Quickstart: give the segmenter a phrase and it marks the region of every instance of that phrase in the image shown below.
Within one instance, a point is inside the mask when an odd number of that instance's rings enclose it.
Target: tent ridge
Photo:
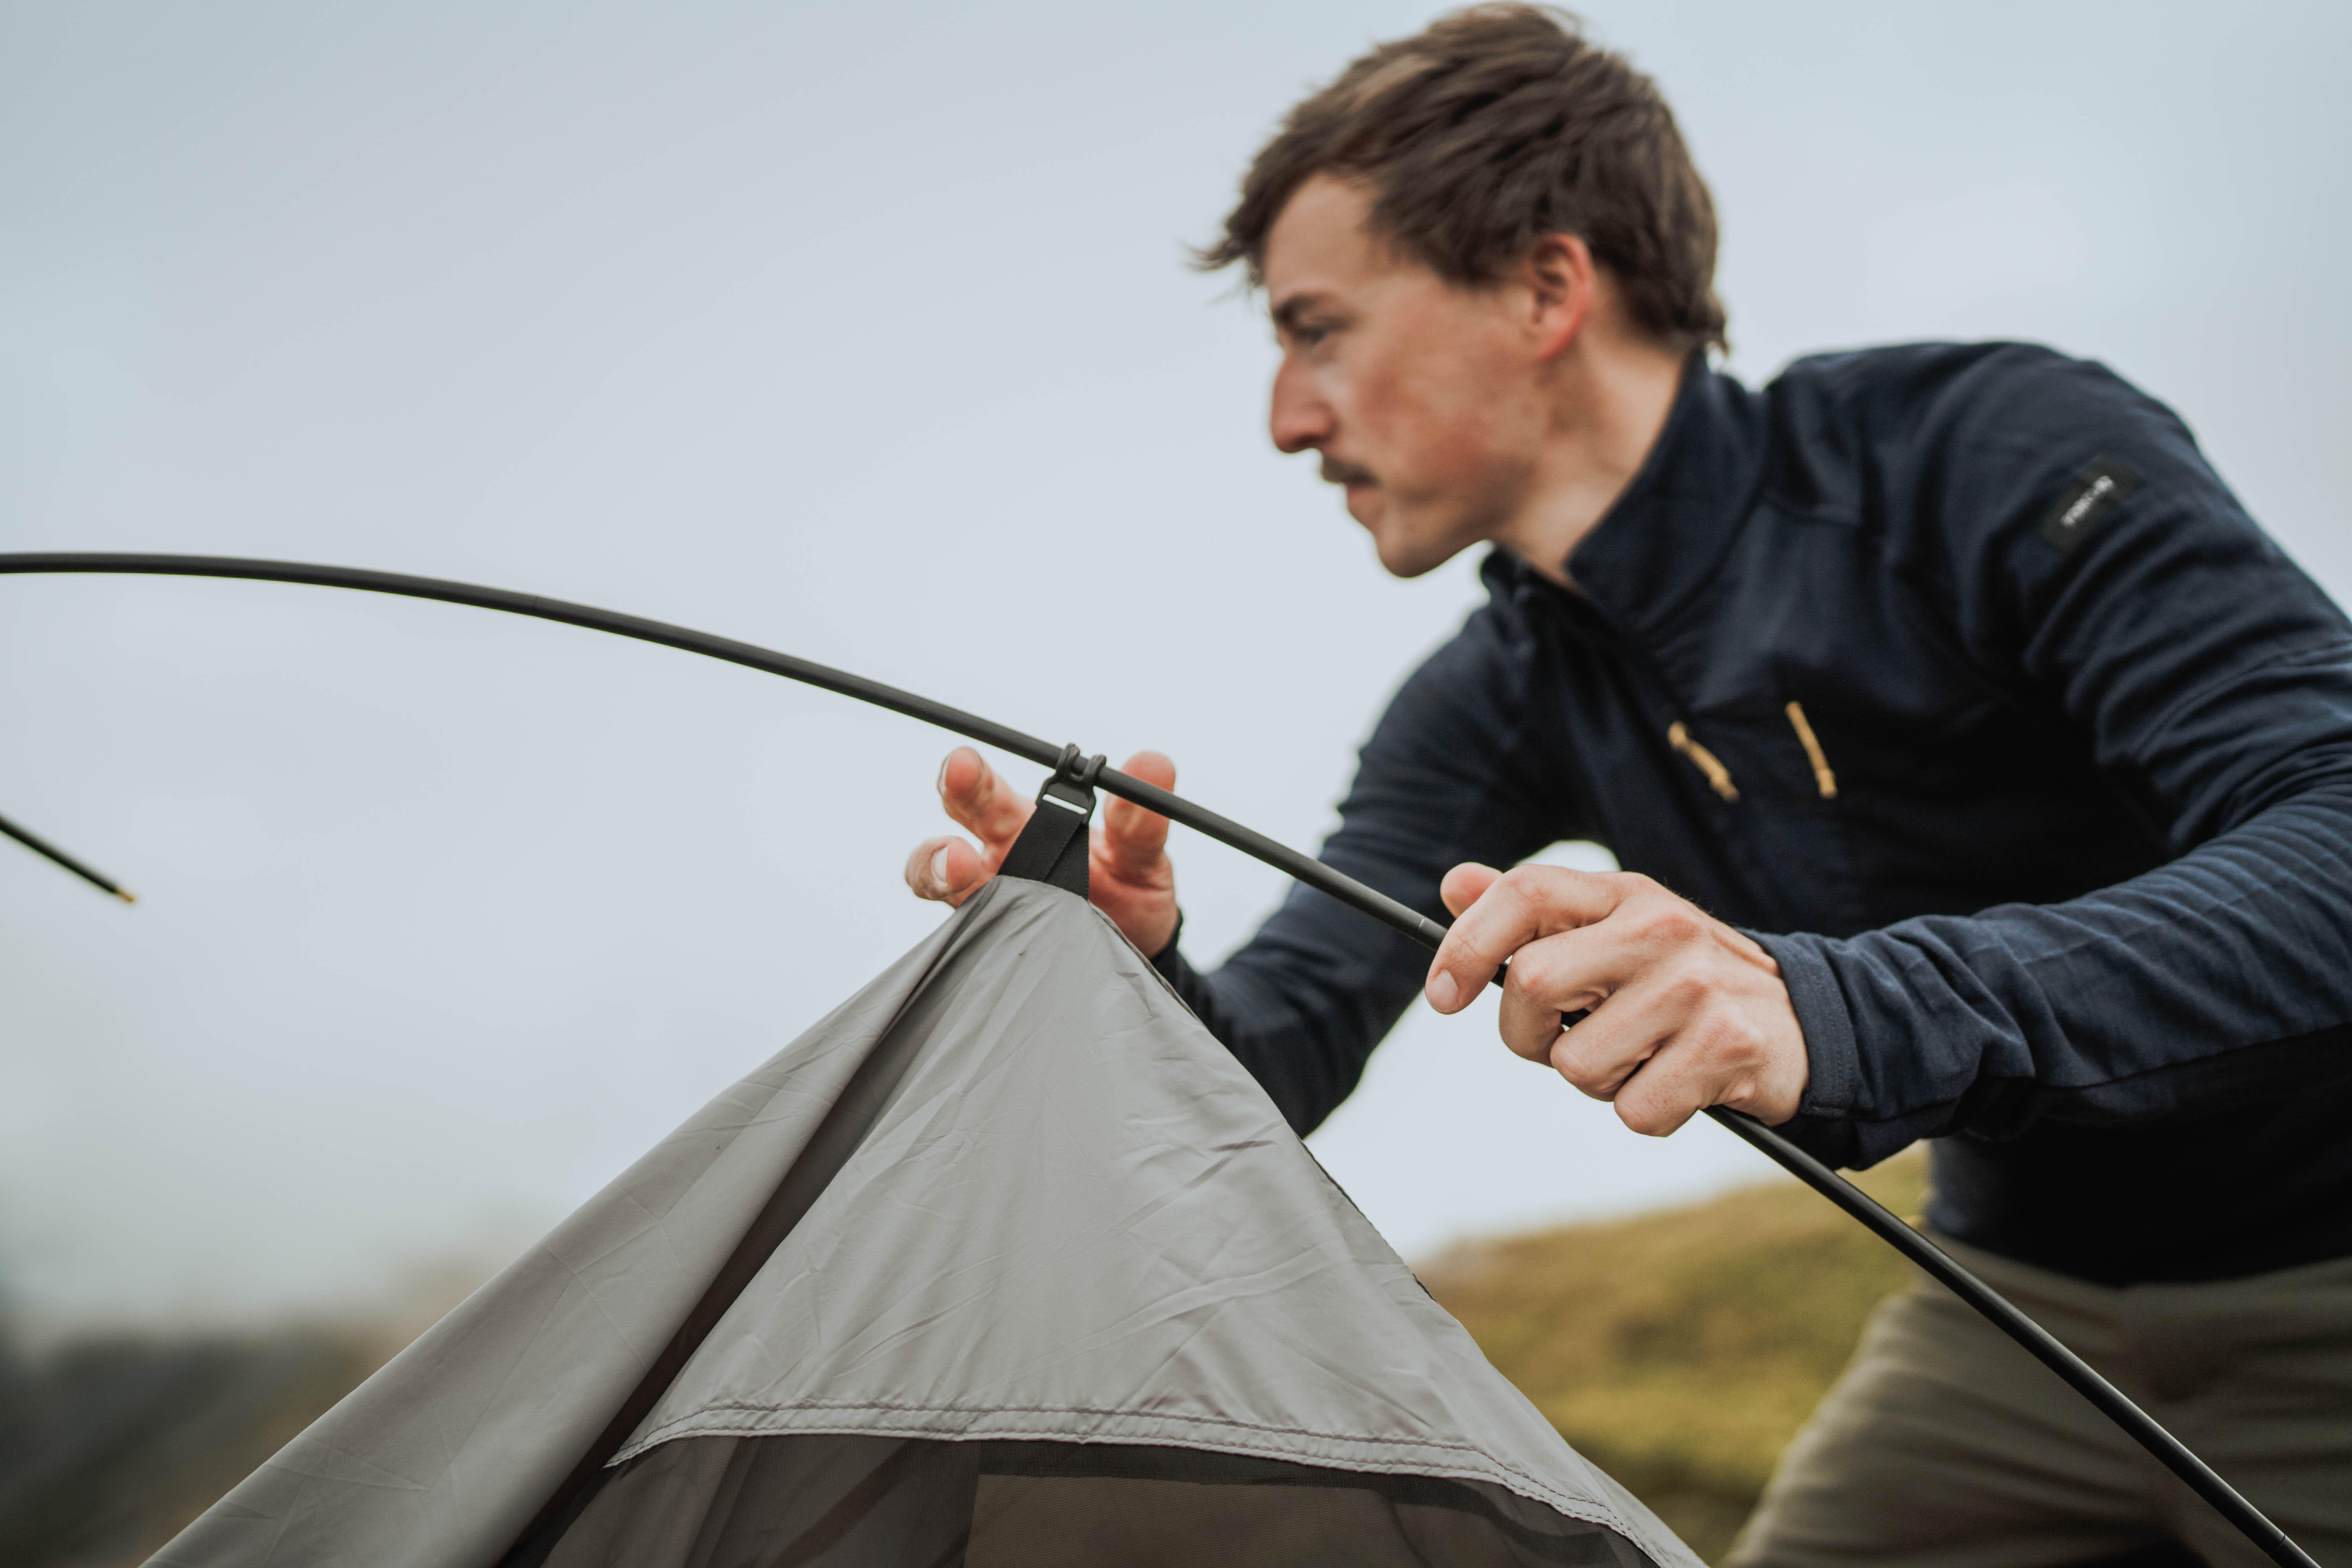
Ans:
[[[734,1402],[708,1405],[628,1444],[608,1464],[614,1468],[668,1441],[688,1438],[814,1435],[865,1436],[948,1441],[995,1440],[1129,1444],[1208,1449],[1250,1457],[1300,1460],[1297,1439],[1320,1445],[1319,1456],[1336,1462],[1375,1459],[1380,1469],[1450,1479],[1496,1483],[1528,1500],[1636,1540],[1639,1534],[1606,1503],[1564,1491],[1469,1443],[1433,1436],[1402,1437],[1335,1432],[1208,1415],[1171,1415],[1068,1405],[997,1406],[985,1409],[862,1401],[838,1404],[806,1402],[788,1409]],[[1061,1426],[1004,1419],[1016,1416],[1072,1417]],[[1249,1435],[1292,1439],[1292,1443],[1249,1442]],[[719,1412],[736,1412],[740,1420],[713,1420]],[[920,1416],[952,1417],[951,1423],[907,1419]],[[874,1418],[853,1422],[844,1418],[855,1413]]]

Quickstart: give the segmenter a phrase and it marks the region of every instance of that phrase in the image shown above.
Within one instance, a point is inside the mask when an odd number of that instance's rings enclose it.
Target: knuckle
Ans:
[[[1523,1022],[1514,1022],[1505,1026],[1500,1032],[1504,1042],[1514,1055],[1531,1061],[1547,1060],[1552,1041],[1539,1026]]]
[[[1485,984],[1510,954],[1489,951],[1486,944],[1473,938],[1466,938],[1452,953],[1442,956],[1441,966],[1453,974],[1466,993],[1475,986]],[[1505,968],[1502,975],[1506,990],[1509,986],[1509,970]]]
[[[1522,865],[1505,872],[1496,882],[1494,889],[1504,893],[1510,901],[1526,910],[1538,910],[1551,900],[1553,868]]]
[[[1531,1000],[1542,1000],[1555,990],[1561,977],[1561,963],[1546,944],[1537,943],[1522,949],[1512,957],[1507,972],[1506,990],[1523,995]]]
[[[1608,1082],[1608,1074],[1588,1054],[1570,1047],[1553,1053],[1555,1068],[1563,1079],[1577,1089],[1598,1098],[1608,1098],[1603,1091]]]
[[[1612,1101],[1614,1097],[1613,1089],[1602,1081],[1581,1081],[1564,1073],[1562,1075],[1577,1090],[1587,1098],[1606,1103]]]
[[[1655,1106],[1643,1100],[1620,1099],[1616,1107],[1621,1121],[1632,1131],[1640,1135],[1656,1137],[1671,1131],[1673,1122]]]
[[[1694,942],[1704,929],[1696,910],[1682,900],[1668,898],[1660,900],[1642,913],[1639,929],[1644,942],[1660,946],[1682,946]]]
[[[1660,984],[1661,999],[1668,1007],[1694,1019],[1701,1028],[1712,1027],[1712,1021],[1706,1016],[1712,991],[1708,977],[1695,966],[1675,964],[1662,976]]]
[[[1752,1025],[1735,1009],[1716,1005],[1706,1008],[1689,1031],[1712,1064],[1730,1069],[1742,1067],[1761,1057],[1762,1039]]]

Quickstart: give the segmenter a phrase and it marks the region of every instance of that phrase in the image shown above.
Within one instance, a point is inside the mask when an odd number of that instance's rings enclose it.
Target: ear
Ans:
[[[1522,283],[1529,291],[1531,311],[1528,321],[1539,359],[1553,359],[1567,349],[1594,315],[1599,283],[1597,268],[1585,240],[1572,234],[1551,234],[1536,241],[1522,263]]]

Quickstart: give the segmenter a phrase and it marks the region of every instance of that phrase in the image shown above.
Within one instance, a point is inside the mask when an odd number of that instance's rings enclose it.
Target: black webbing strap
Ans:
[[[1093,785],[1106,761],[1103,756],[1084,757],[1076,745],[1066,746],[1055,770],[1038,792],[1035,809],[1002,863],[997,874],[1048,883],[1084,898],[1088,895],[1089,826],[1097,800]]]

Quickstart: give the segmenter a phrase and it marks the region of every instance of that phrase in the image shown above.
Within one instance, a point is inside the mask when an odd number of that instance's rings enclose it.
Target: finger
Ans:
[[[1424,991],[1432,1005],[1441,1013],[1455,1013],[1469,1001],[1506,959],[1532,940],[1601,920],[1621,901],[1625,890],[1616,884],[1631,884],[1635,879],[1541,866],[1521,866],[1493,879],[1448,931],[1431,966]],[[1471,875],[1488,869],[1478,866]]]
[[[1170,827],[1169,818],[1114,796],[1105,807],[1100,844],[1106,873],[1122,881],[1150,884],[1160,881],[1166,864],[1165,847]],[[1129,758],[1120,771],[1162,789],[1172,790],[1176,782],[1176,765],[1163,754],[1147,750]]]
[[[1778,1121],[1794,1114],[1802,1093],[1802,1036],[1794,1039],[1795,1058],[1777,1057],[1767,1027],[1760,1026],[1750,1012],[1717,997],[1708,1005],[1685,1008],[1671,987],[1665,987],[1657,1005],[1670,1025],[1657,1047],[1631,1072],[1614,1096],[1617,1113],[1633,1131],[1660,1137],[1676,1131],[1699,1110],[1724,1104]],[[1795,1081],[1773,1082],[1776,1060],[1796,1068]]]
[[[1507,992],[1499,1025],[1500,1037],[1513,1054],[1528,1061],[1549,1065],[1568,1026],[1561,1009],[1528,1006],[1515,1012],[1513,1003]]]
[[[1513,954],[1507,971],[1498,1023],[1503,1038],[1516,1054],[1538,1061],[1549,1060],[1565,1014],[1589,1012],[1651,970],[1656,960],[1652,921],[1641,919],[1643,905],[1630,899],[1598,921],[1530,942]]]
[[[1609,936],[1609,921],[1537,940],[1515,952],[1506,973],[1503,996],[1498,1012],[1498,1030],[1512,1052],[1532,1061],[1548,1062],[1563,1026],[1562,1015],[1594,1008],[1609,994],[1610,952],[1617,945]]]
[[[1719,1100],[1714,1075],[1696,1066],[1702,1053],[1674,1042],[1637,1068],[1612,1097],[1617,1116],[1630,1130],[1646,1136],[1664,1137],[1676,1131],[1701,1110]]]
[[[1676,1042],[1696,1016],[1696,993],[1683,978],[1669,977],[1638,982],[1612,994],[1557,1042],[1551,1053],[1552,1064],[1570,1083],[1593,1099],[1620,1101],[1631,1082],[1657,1067],[1662,1054],[1674,1053]],[[1662,1077],[1648,1087],[1654,1094],[1669,1081]],[[1686,1110],[1673,1124],[1687,1118]]]
[[[968,841],[950,836],[924,840],[909,856],[904,873],[908,888],[919,898],[958,906],[989,877],[990,864]]]
[[[1450,913],[1459,916],[1477,900],[1502,874],[1491,868],[1473,862],[1456,866],[1445,875],[1441,884],[1441,899]]]
[[[959,747],[944,761],[938,783],[942,802],[950,818],[978,837],[983,845],[999,858],[1019,834],[1034,805],[1028,798],[1012,787],[971,747]]]

